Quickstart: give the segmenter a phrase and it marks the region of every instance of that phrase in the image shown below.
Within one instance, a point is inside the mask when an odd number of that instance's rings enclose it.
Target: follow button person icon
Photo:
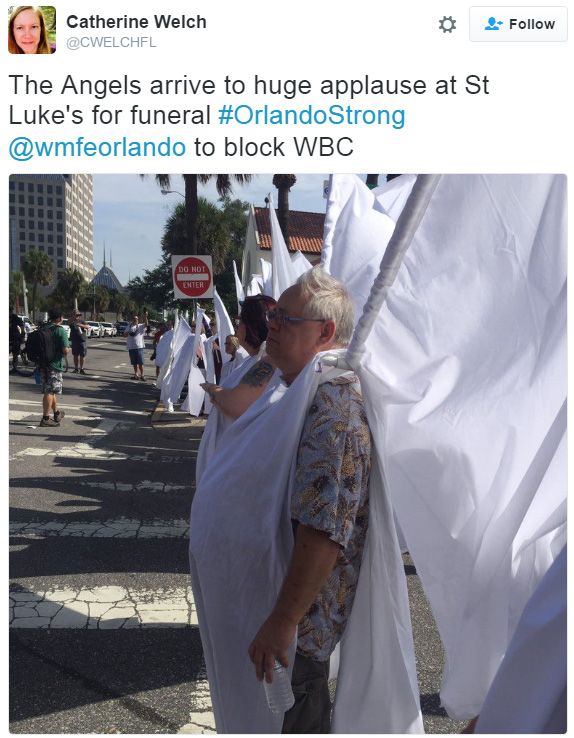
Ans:
[[[485,30],[493,30],[497,31],[499,30],[499,26],[503,24],[503,22],[501,21],[496,21],[495,17],[491,17],[487,20],[489,25],[485,27]]]

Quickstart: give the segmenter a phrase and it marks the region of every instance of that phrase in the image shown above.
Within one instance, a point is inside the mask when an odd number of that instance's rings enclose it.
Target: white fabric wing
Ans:
[[[306,257],[299,251],[296,251],[291,254],[291,260],[296,278],[303,275],[304,273],[312,268],[312,265]]]
[[[567,730],[567,549],[564,547],[526,605],[512,641],[485,701],[474,732],[480,734],[565,734]]]
[[[157,367],[162,367],[165,361],[170,357],[171,347],[171,343],[173,335],[173,329],[170,329],[161,336],[156,347],[156,354],[155,363]]]
[[[178,401],[188,373],[191,362],[191,348],[193,343],[193,339],[190,327],[185,319],[180,319],[177,327],[174,331],[173,344],[173,361],[169,372],[164,379],[161,389],[160,398],[166,409],[171,412],[173,411],[173,404]]]
[[[267,295],[271,296],[273,291],[273,282],[272,278],[273,268],[271,263],[262,258],[259,259],[260,263],[261,275],[260,281],[261,289],[261,294]]]
[[[360,376],[367,408],[376,408],[374,435],[382,438],[381,458],[395,508],[439,629],[447,655],[441,700],[452,718],[463,719],[477,715],[525,604],[565,541],[566,256],[564,176],[444,176],[440,181],[368,342]],[[357,270],[351,261],[346,272],[350,280]]]
[[[245,300],[245,295],[241,280],[239,278],[237,270],[236,262],[234,260],[233,263],[234,276],[236,291],[238,307],[238,311],[239,313],[241,303]]]
[[[288,249],[281,231],[273,203],[273,198],[269,194],[269,212],[271,227],[272,253],[272,293],[266,293],[271,295],[276,301],[286,289],[294,284],[298,276],[290,257]]]

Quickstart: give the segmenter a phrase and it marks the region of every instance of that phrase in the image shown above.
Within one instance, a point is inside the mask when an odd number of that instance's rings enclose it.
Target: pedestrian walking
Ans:
[[[137,380],[146,381],[144,374],[144,356],[143,352],[145,344],[144,335],[149,324],[147,311],[144,312],[145,323],[140,324],[138,315],[134,315],[131,324],[127,326],[124,334],[126,337],[126,344],[129,354],[130,360],[134,373],[132,379]]]
[[[81,313],[75,311],[69,319],[71,348],[74,362],[74,368],[73,373],[85,375],[85,362],[87,351],[87,336],[90,329],[88,325],[81,320]]]
[[[43,415],[40,425],[42,427],[58,427],[65,414],[63,410],[59,410],[56,396],[62,393],[62,358],[70,352],[70,346],[66,330],[62,326],[63,316],[61,308],[50,308],[49,313],[49,321],[30,336],[37,336],[34,355],[32,355],[32,346],[29,346],[29,354],[36,362],[36,369],[41,379],[43,398]],[[38,353],[38,346],[42,347]],[[44,361],[40,357],[43,353]],[[53,413],[53,417],[49,416]]]
[[[24,324],[21,318],[11,308],[9,319],[9,348],[12,355],[12,367],[9,373],[19,373],[17,368],[18,362],[18,357],[20,353],[22,343],[24,339]]]

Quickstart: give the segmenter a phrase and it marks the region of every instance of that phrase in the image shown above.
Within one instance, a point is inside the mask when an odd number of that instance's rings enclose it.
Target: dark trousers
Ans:
[[[304,657],[297,653],[295,657],[292,679],[292,685],[295,701],[293,707],[285,713],[282,733],[330,733],[330,725],[331,702],[328,688],[329,660],[321,662]]]

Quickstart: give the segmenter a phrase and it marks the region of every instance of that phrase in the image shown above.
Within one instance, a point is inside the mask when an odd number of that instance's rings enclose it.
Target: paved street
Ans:
[[[11,583],[10,590],[11,702],[10,728],[12,733],[209,733],[214,731],[193,597],[188,584],[187,542],[189,509],[193,493],[194,465],[203,423],[183,414],[153,414],[158,394],[153,383],[153,367],[148,364],[148,383],[133,382],[123,339],[91,339],[86,364],[87,376],[66,373],[60,407],[67,413],[59,428],[40,428],[41,394],[31,375],[10,376],[10,501]],[[440,644],[411,560],[405,557],[413,615],[422,703],[428,733],[458,732],[461,726],[446,719],[437,699],[443,660]]]

